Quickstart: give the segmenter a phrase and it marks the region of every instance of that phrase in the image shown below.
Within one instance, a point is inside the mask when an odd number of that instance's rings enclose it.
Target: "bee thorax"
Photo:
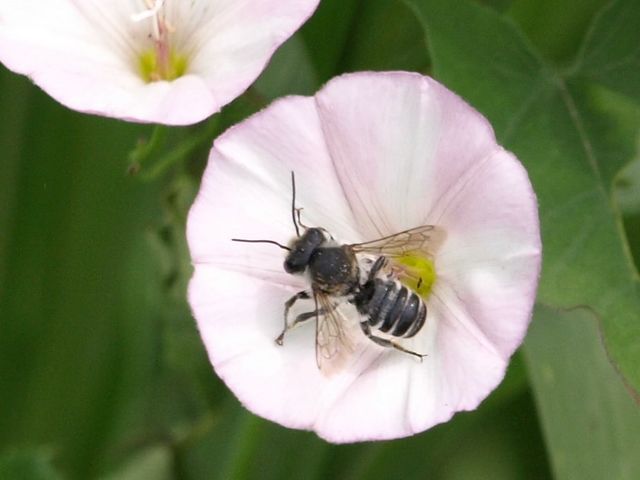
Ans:
[[[351,292],[358,286],[359,278],[359,272],[358,265],[352,252],[344,247],[322,247],[316,249],[310,259],[309,264],[309,271],[313,283],[324,293],[340,295],[345,295]]]

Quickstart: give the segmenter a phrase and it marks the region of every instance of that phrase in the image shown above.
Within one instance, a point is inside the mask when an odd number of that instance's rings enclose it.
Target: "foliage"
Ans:
[[[253,89],[201,126],[161,130],[69,112],[23,79],[0,69],[0,308],[0,478],[175,478],[185,479],[216,478],[485,478],[632,479],[640,477],[640,412],[636,403],[640,389],[640,171],[637,154],[640,120],[640,4],[636,0],[485,1],[457,0],[323,0],[316,14],[276,55]],[[545,254],[537,310],[522,353],[517,353],[504,382],[477,411],[457,415],[452,421],[410,439],[333,447],[308,433],[285,429],[249,415],[212,373],[184,297],[190,269],[184,236],[185,216],[197,186],[211,140],[223,130],[282,94],[311,94],[325,81],[341,72],[363,70],[409,69],[432,74],[490,118],[500,141],[524,162],[539,197]]]

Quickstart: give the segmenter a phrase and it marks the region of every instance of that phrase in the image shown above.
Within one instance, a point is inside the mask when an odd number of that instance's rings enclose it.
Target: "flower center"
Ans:
[[[394,266],[400,270],[399,275],[399,281],[426,300],[430,294],[434,283],[436,279],[436,271],[432,260],[419,253],[410,253],[393,259]]]
[[[166,0],[145,0],[147,9],[131,17],[134,22],[151,20],[151,39],[153,43],[152,47],[141,52],[138,58],[138,64],[141,75],[145,82],[166,81],[173,80],[185,74],[188,66],[188,61],[186,56],[176,52],[171,43],[171,36],[175,31],[175,27],[168,22],[164,14],[163,7]]]

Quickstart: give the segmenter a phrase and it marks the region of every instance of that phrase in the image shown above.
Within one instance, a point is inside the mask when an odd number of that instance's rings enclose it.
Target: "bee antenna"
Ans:
[[[295,179],[294,172],[292,169],[291,173],[292,191],[292,206],[291,213],[294,226],[296,231],[296,235],[300,238],[300,233],[298,224],[296,220],[296,209],[295,204],[296,196]]]
[[[288,247],[283,245],[277,242],[272,240],[255,239],[240,239],[232,238],[231,240],[236,242],[251,243],[267,243],[275,245],[285,250],[290,251],[292,250]]]

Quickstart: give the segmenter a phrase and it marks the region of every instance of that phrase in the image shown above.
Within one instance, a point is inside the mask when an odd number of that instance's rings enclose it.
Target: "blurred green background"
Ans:
[[[61,107],[26,79],[0,69],[0,479],[326,479],[636,479],[640,478],[640,291],[637,265],[640,258],[640,3],[636,0],[405,0],[323,0],[314,17],[279,50],[252,90],[203,124],[188,128],[156,128],[79,114]],[[460,413],[450,422],[407,440],[339,446],[329,445],[311,433],[288,430],[247,413],[212,372],[184,298],[191,270],[184,235],[185,216],[194,197],[213,137],[281,94],[313,94],[326,80],[342,72],[365,70],[417,70],[435,76],[490,118],[500,141],[525,163],[539,197],[545,255],[537,309],[525,344],[514,358],[503,384],[474,412]]]

